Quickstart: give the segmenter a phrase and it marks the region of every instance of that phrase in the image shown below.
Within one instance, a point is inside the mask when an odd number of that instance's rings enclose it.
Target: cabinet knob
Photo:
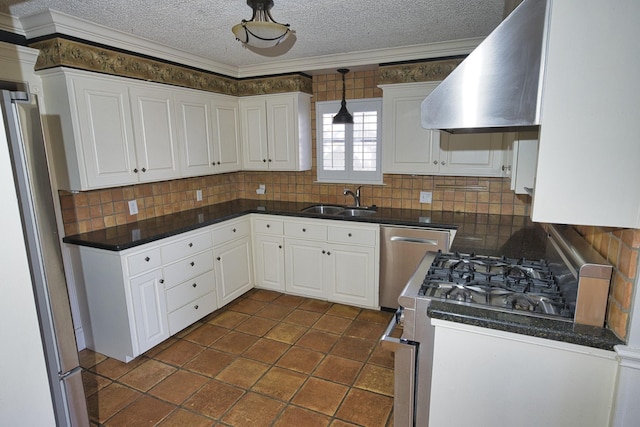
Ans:
[[[328,250],[327,255],[331,256],[329,255],[331,254],[330,251],[329,252]]]
[[[435,165],[439,164],[438,163],[438,160],[434,160],[433,163]]]
[[[211,163],[214,167],[216,164],[215,160],[214,162]]]
[[[196,265],[195,264],[192,260],[192,262],[190,262],[190,264],[192,267]]]
[[[134,168],[133,171],[134,173],[138,173],[138,169],[136,168]]]
[[[272,162],[272,159],[268,159],[268,162]]]
[[[302,231],[305,232],[306,232],[306,228],[303,228]]]
[[[217,164],[220,165],[221,163],[222,162],[218,161]]]
[[[348,233],[348,237],[352,237],[352,233]]]
[[[144,261],[145,260],[147,262],[151,261],[150,260],[150,257],[145,257]]]
[[[443,161],[442,160],[441,165],[445,165],[445,162]]]
[[[235,233],[236,232],[236,228],[234,228],[231,230]]]
[[[197,310],[199,307],[198,305],[195,305],[194,308],[195,309]]]
[[[281,249],[282,249],[282,245],[279,245],[278,248]]]
[[[193,247],[193,243],[191,241],[188,245],[189,247]]]
[[[141,169],[143,173],[146,172],[146,168],[142,167],[144,168]]]
[[[327,252],[324,250],[322,250],[322,254],[325,254]]]
[[[162,284],[164,283],[164,279],[159,279],[159,283]]]
[[[263,159],[263,162],[266,162],[266,159]]]
[[[219,257],[215,258],[219,261],[221,260],[221,257]]]
[[[270,228],[270,224],[268,224],[267,223],[266,228]]]
[[[193,283],[192,286],[194,288],[198,287],[197,286],[197,283]]]

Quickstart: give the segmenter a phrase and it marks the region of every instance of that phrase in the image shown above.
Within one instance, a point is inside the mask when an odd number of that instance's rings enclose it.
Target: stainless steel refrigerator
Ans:
[[[88,416],[65,276],[62,261],[61,250],[54,208],[49,171],[40,117],[35,96],[17,89],[26,89],[25,85],[12,83],[0,82],[2,91],[1,110],[8,143],[26,246],[31,278],[40,327],[40,331],[47,368],[49,383],[57,426],[89,426]],[[8,87],[15,90],[3,90]]]

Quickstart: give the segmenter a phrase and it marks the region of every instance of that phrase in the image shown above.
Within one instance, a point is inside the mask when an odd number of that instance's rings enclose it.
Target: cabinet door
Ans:
[[[224,306],[253,287],[251,244],[249,237],[244,237],[214,248],[216,283],[220,306]]]
[[[325,256],[326,275],[328,287],[328,299],[332,301],[368,307],[377,307],[376,294],[377,290],[375,272],[376,272],[375,253],[374,248],[345,245],[331,245]]]
[[[287,292],[311,297],[326,298],[324,271],[323,262],[326,255],[326,251],[322,242],[311,241],[292,239],[286,239],[285,246],[285,257],[286,285],[285,287]]]
[[[440,173],[448,175],[479,176],[502,176],[502,134],[497,133],[475,134],[449,134],[445,132],[441,133],[440,144],[441,151],[440,158]]]
[[[161,270],[154,271],[130,280],[130,285],[131,299],[134,316],[134,327],[137,334],[138,351],[134,354],[140,354],[158,344],[169,337],[168,324],[166,310],[166,300],[164,288],[162,281]]]
[[[266,103],[267,112],[268,154],[269,169],[282,170],[296,170],[296,147],[297,139],[295,134],[296,130],[295,121],[295,108],[293,96],[288,95],[281,95],[267,98]]]
[[[213,147],[213,136],[211,118],[211,97],[199,95],[194,93],[181,93],[175,95],[177,112],[177,124],[181,157],[182,176],[206,175],[214,172]]]
[[[178,147],[176,134],[172,91],[152,87],[136,87],[130,89],[134,130],[136,144],[137,162],[137,167],[139,171],[140,181],[154,181],[179,177],[180,173],[177,160]]]
[[[440,132],[422,128],[421,121],[421,104],[425,97],[436,87],[437,83],[410,85],[396,85],[383,87],[383,125],[382,129],[383,147],[383,173],[418,174],[424,174],[437,173],[439,169],[439,152]]]
[[[263,235],[258,234],[254,238],[255,273],[257,287],[285,292],[285,273],[284,250],[284,241],[283,237]]]
[[[267,133],[266,122],[267,124],[266,111],[266,105],[264,99],[240,99],[239,102],[241,118],[243,168],[247,170],[265,170],[269,169],[268,160]]]
[[[215,172],[219,173],[237,171],[242,169],[240,151],[238,102],[234,100],[223,98],[215,98],[213,101],[213,119],[214,131],[213,138],[214,144],[213,159]]]
[[[78,119],[78,126],[81,140],[79,144],[82,150],[80,168],[84,167],[86,175],[87,185],[91,188],[96,188],[132,184],[138,182],[138,177],[134,170],[137,166],[128,90],[126,85],[116,82],[100,79],[90,79],[82,77],[71,77],[75,93],[76,111]]]

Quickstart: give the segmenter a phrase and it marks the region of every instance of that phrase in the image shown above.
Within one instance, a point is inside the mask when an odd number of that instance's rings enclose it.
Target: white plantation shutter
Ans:
[[[316,103],[316,133],[317,149],[318,181],[325,182],[368,183],[382,183],[381,162],[381,98],[374,99],[352,100],[347,101],[347,108],[354,118],[354,124],[333,124],[332,119],[340,107],[340,101],[320,102]]]

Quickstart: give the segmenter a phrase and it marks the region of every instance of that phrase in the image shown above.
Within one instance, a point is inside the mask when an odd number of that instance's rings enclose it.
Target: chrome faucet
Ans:
[[[360,186],[356,189],[355,193],[349,189],[344,189],[343,195],[350,195],[353,197],[355,206],[360,208],[360,192],[361,186]]]

